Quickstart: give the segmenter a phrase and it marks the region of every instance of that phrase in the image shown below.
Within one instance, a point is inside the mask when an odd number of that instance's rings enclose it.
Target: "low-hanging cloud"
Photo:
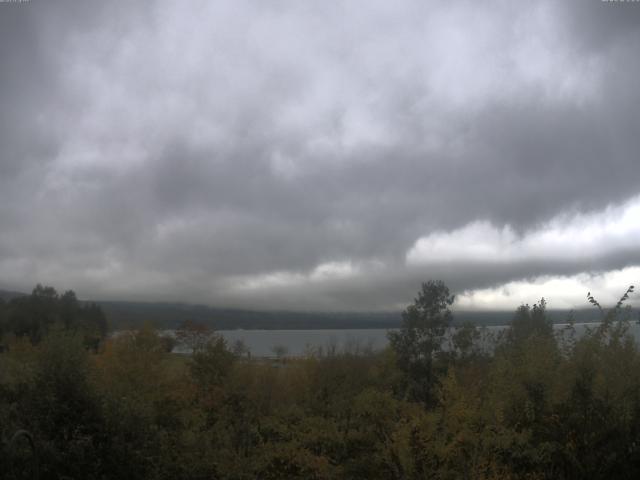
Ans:
[[[640,243],[640,195],[619,206],[611,206],[602,211],[586,213],[562,214],[519,235],[508,224],[499,228],[486,221],[476,221],[450,232],[434,232],[418,240],[407,253],[406,259],[408,264],[424,265],[441,262],[480,262],[484,263],[505,262],[529,262],[536,261],[575,262],[579,268],[586,268],[591,263],[621,252],[627,252],[635,261],[634,254],[639,254],[638,247]]]

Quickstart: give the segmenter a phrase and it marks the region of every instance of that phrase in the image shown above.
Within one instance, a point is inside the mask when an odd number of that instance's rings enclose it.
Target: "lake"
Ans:
[[[226,339],[230,347],[240,339],[247,346],[253,356],[262,357],[276,357],[275,347],[282,347],[281,353],[287,356],[301,356],[320,348],[342,350],[346,348],[350,350],[368,348],[379,350],[388,346],[387,329],[329,329],[307,330],[221,330],[216,332]],[[507,326],[488,326],[480,328],[482,337],[481,342],[486,345],[491,339]],[[576,336],[580,336],[588,328],[595,328],[599,323],[575,323]],[[640,325],[632,323],[629,329],[636,339],[640,339]],[[568,324],[555,324],[554,328],[559,335]],[[176,346],[175,353],[187,353],[182,349]],[[173,331],[164,331],[171,336]]]

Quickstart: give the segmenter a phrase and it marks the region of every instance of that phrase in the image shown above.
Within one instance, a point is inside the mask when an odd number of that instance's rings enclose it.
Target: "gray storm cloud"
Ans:
[[[640,88],[640,4],[612,2],[376,2],[82,2],[0,3],[0,288],[28,288],[38,281],[76,290],[82,297],[183,300],[244,307],[365,310],[395,307],[412,298],[420,280],[442,277],[473,304],[474,292],[539,278],[600,274],[639,265],[637,199],[640,189]],[[589,252],[587,256],[574,256],[575,244]]]

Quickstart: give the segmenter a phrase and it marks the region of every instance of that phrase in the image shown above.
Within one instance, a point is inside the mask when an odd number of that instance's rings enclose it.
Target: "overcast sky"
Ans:
[[[72,2],[31,0],[25,3],[0,3],[0,288],[28,290],[37,282],[75,290],[82,299],[174,300],[250,308],[353,310],[396,309],[411,301],[423,280],[442,279],[458,294],[458,308],[511,308],[546,297],[551,307],[585,307],[587,290],[604,303],[613,301],[640,278],[640,2],[562,1],[219,1]]]

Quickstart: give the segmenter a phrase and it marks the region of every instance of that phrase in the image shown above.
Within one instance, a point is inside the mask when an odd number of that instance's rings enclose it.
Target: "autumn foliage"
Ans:
[[[166,340],[150,327],[110,337],[102,336],[98,346],[89,341],[81,322],[62,323],[53,314],[41,334],[31,329],[16,333],[6,328],[10,307],[4,303],[0,308],[0,319],[5,327],[0,356],[0,426],[3,442],[0,452],[0,478],[31,478],[36,457],[41,478],[52,479],[455,479],[586,479],[637,478],[640,473],[640,350],[630,331],[629,312],[622,303],[603,313],[602,323],[579,336],[574,325],[555,331],[545,317],[546,302],[518,307],[510,328],[490,339],[472,325],[451,329],[451,294],[441,282],[423,284],[415,303],[406,310],[402,330],[391,334],[391,347],[378,353],[363,349],[317,353],[284,362],[250,358],[233,352],[221,337],[186,323],[184,336],[194,342],[190,356],[171,353]],[[35,438],[36,453],[26,443],[8,444],[12,433],[25,429]]]

